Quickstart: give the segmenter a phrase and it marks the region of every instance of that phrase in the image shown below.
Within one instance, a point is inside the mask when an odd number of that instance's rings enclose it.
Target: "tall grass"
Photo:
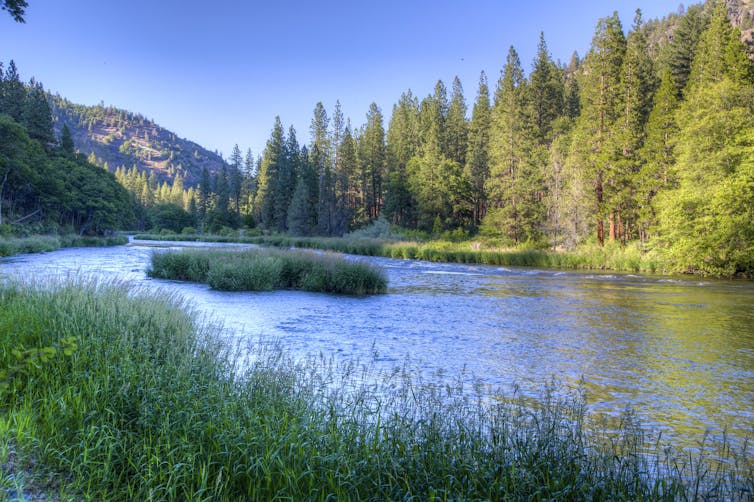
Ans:
[[[673,265],[657,253],[643,251],[637,243],[624,246],[617,243],[609,243],[604,246],[586,245],[572,251],[556,251],[526,248],[504,248],[486,244],[482,241],[451,242],[447,241],[431,241],[427,242],[397,241],[355,237],[337,238],[313,237],[292,237],[281,235],[245,237],[201,235],[171,236],[171,240],[219,242],[237,242],[287,248],[293,247],[335,251],[349,254],[440,262],[568,269],[589,269],[652,273],[665,273],[673,271]],[[134,238],[146,240],[164,240],[165,236],[141,234]]]
[[[327,500],[747,500],[754,492],[754,472],[747,451],[724,450],[721,463],[705,451],[686,455],[658,445],[646,444],[641,427],[629,412],[618,425],[595,427],[582,393],[546,384],[538,401],[516,395],[492,401],[460,381],[432,385],[412,376],[409,367],[383,373],[352,363],[337,364],[330,360],[291,361],[279,347],[258,343],[242,349],[246,359],[217,343],[220,333],[201,326],[178,300],[157,294],[136,294],[116,285],[70,283],[43,288],[5,283],[0,288],[0,393],[0,489],[35,497],[107,500]]]
[[[128,238],[124,236],[93,237],[73,235],[65,235],[61,236],[53,235],[36,235],[27,237],[10,237],[6,238],[0,237],[0,257],[5,257],[20,254],[46,252],[52,251],[66,247],[78,247],[109,246],[122,245],[128,243]]]
[[[358,295],[385,293],[387,282],[381,270],[368,264],[348,261],[339,256],[321,255],[303,251],[284,251],[255,249],[246,251],[202,250],[193,250],[154,252],[151,258],[151,267],[147,272],[151,277],[204,282],[214,289],[228,291],[258,291],[278,289],[300,289],[306,291]]]

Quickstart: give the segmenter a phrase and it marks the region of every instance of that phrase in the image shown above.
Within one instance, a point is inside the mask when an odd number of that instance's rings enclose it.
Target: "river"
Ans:
[[[145,274],[152,251],[184,244],[135,242],[114,248],[72,248],[43,254],[21,255],[0,261],[0,276],[42,279],[78,276],[121,281],[149,290],[156,288],[178,294],[206,318],[224,324],[227,336],[237,341],[277,339],[295,357],[319,356],[371,361],[388,369],[407,363],[425,378],[478,380],[488,392],[509,392],[514,385],[533,397],[552,378],[569,385],[584,380],[590,411],[616,415],[630,405],[646,425],[670,438],[693,444],[707,431],[718,437],[724,430],[735,445],[754,433],[754,282],[686,278],[435,263],[380,258],[348,257],[382,266],[388,278],[388,295],[353,297],[289,291],[236,293],[212,291],[205,285],[150,279]]]

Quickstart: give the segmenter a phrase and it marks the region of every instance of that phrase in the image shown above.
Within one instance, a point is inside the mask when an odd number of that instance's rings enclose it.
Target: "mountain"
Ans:
[[[203,168],[207,168],[210,174],[220,171],[225,163],[219,154],[210,151],[191,141],[179,137],[174,133],[139,114],[104,105],[90,106],[75,104],[57,95],[50,95],[49,99],[56,137],[60,137],[64,123],[69,128],[76,149],[88,156],[93,163],[106,167],[113,172],[120,166],[129,169],[135,165],[139,171],[145,171],[148,176],[153,172],[158,182],[166,181],[171,184],[176,175],[181,175],[186,187],[195,186],[199,183]]]

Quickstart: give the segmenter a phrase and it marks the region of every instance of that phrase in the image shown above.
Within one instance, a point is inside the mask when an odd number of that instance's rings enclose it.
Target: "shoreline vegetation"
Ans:
[[[267,291],[277,289],[288,289],[350,295],[365,295],[386,293],[387,279],[380,269],[369,264],[349,261],[340,256],[317,254],[311,251],[301,251],[270,249],[253,249],[241,251],[215,250],[203,250],[152,252],[150,268],[146,271],[149,277],[206,283],[213,289],[224,291]]]
[[[438,240],[432,241],[390,240],[378,238],[324,237],[294,237],[282,235],[260,236],[245,236],[194,234],[135,234],[134,240],[237,243],[284,248],[303,248],[332,251],[349,254],[404,259],[415,259],[436,262],[551,268],[558,269],[610,270],[619,272],[664,273],[677,272],[664,260],[655,254],[643,252],[637,244],[622,246],[616,243],[603,246],[585,246],[573,251],[556,251],[527,248],[511,248],[485,244],[484,241],[472,240],[457,242]]]
[[[54,284],[2,283],[0,291],[0,497],[133,500],[407,500],[513,500],[534,499],[609,500],[746,500],[754,491],[754,466],[749,452],[709,441],[688,452],[654,441],[629,410],[618,421],[602,421],[587,409],[585,391],[553,383],[545,384],[538,401],[518,395],[491,400],[459,381],[446,385],[425,383],[407,366],[383,373],[366,363],[340,363],[322,358],[295,362],[277,345],[256,341],[235,349],[223,345],[220,329],[198,323],[198,316],[179,300],[163,294],[136,292],[122,284],[69,281]]]
[[[71,234],[66,235],[34,235],[26,237],[0,237],[0,257],[7,257],[19,254],[34,253],[54,251],[62,248],[75,247],[95,247],[114,246],[127,244],[128,238],[123,235],[116,235],[104,237],[98,237],[82,236]]]

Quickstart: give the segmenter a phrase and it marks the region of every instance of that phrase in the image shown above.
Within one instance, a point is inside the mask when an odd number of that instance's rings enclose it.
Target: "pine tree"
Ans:
[[[534,124],[531,117],[527,85],[518,55],[514,48],[510,47],[503,72],[495,95],[490,134],[490,175],[485,184],[489,207],[483,222],[483,229],[486,233],[507,238],[516,243],[539,240],[543,233],[544,206],[543,201],[542,159],[539,158]]]
[[[537,54],[529,80],[528,91],[528,103],[533,122],[535,136],[540,145],[548,145],[551,140],[551,134],[552,122],[563,113],[564,105],[564,85],[560,70],[552,60],[544,38],[544,33],[540,33],[540,37]]]
[[[351,132],[350,125],[346,125],[340,137],[340,141],[337,147],[336,161],[334,173],[335,181],[335,189],[337,200],[333,229],[333,235],[342,235],[349,230],[357,208],[355,184],[358,164],[356,143]]]
[[[3,0],[0,3],[0,9],[8,11],[11,16],[16,22],[23,23],[25,22],[24,16],[25,14],[25,10],[28,6],[28,3],[24,0]]]
[[[751,218],[751,209],[754,205],[754,163],[750,152],[754,149],[754,86],[751,81],[751,65],[736,30],[728,21],[724,3],[718,1],[714,6],[708,27],[702,35],[685,92],[685,99],[675,115],[679,129],[675,151],[678,186],[661,194],[657,199],[660,240],[680,269],[727,275],[754,271],[754,225]]]
[[[453,82],[451,100],[448,110],[445,125],[446,154],[449,159],[461,165],[465,165],[468,133],[468,124],[466,118],[467,109],[463,93],[463,89],[459,78],[456,76]]]
[[[583,212],[589,212],[596,221],[596,241],[602,246],[605,238],[604,225],[606,217],[610,214],[611,200],[613,196],[609,182],[614,177],[615,165],[610,146],[618,114],[621,95],[621,71],[626,48],[626,41],[619,18],[616,11],[611,17],[600,19],[597,26],[590,50],[582,65],[581,74],[581,114],[577,122],[568,162],[572,164],[568,170],[578,172],[585,182],[593,187],[592,208],[582,207]]]
[[[55,140],[53,130],[52,116],[46,93],[41,83],[37,83],[32,79],[23,104],[21,123],[26,127],[30,137],[41,142],[45,146],[53,144]]]
[[[17,122],[21,123],[23,114],[26,91],[20,79],[15,62],[11,60],[3,78],[2,87],[2,93],[0,96],[0,112],[10,115]]]
[[[287,213],[287,226],[289,234],[295,236],[305,236],[310,235],[312,227],[311,222],[311,216],[309,204],[309,199],[310,189],[307,185],[305,176],[299,176],[297,180],[296,187],[289,207]]]
[[[696,51],[701,35],[705,31],[708,21],[702,5],[692,5],[678,21],[668,48],[667,63],[670,72],[673,78],[676,90],[679,96],[684,90],[687,84]]]
[[[578,75],[580,64],[578,53],[574,52],[571,58],[565,73],[564,94],[564,110],[567,117],[574,119],[579,116],[581,112],[580,95],[578,80]]]
[[[243,180],[243,159],[240,149],[236,143],[233,148],[229,161],[228,180],[228,187],[229,197],[231,201],[232,210],[235,212],[237,217],[240,216],[242,202]]]
[[[610,240],[620,239],[624,244],[639,227],[635,224],[638,218],[638,203],[635,191],[638,185],[637,177],[641,167],[641,161],[638,152],[643,143],[645,135],[644,129],[652,104],[652,96],[656,85],[652,62],[649,58],[647,45],[642,28],[641,10],[637,10],[632,31],[628,37],[621,73],[621,91],[618,103],[617,118],[612,139],[615,158],[614,162],[615,168],[608,182],[614,195],[608,217],[610,222],[609,233]]]
[[[279,170],[285,159],[285,142],[283,126],[279,117],[276,117],[271,136],[266,145],[259,168],[257,193],[255,197],[253,213],[256,220],[268,229],[279,228],[282,222],[276,221],[275,200],[279,182]]]
[[[67,155],[71,156],[75,153],[75,149],[74,142],[70,130],[67,125],[68,124],[63,124],[60,141],[61,150]]]
[[[383,176],[385,168],[386,154],[385,136],[382,113],[376,103],[372,103],[367,114],[367,121],[359,143],[359,150],[360,172],[364,207],[363,212],[364,216],[370,220],[375,219],[380,216],[382,205]]]
[[[740,38],[740,31],[732,26],[727,16],[726,2],[722,0],[714,0],[710,20],[706,29],[701,36],[696,55],[693,61],[687,85],[686,93],[693,92],[693,88],[710,83],[720,82],[726,75],[732,79],[752,83],[754,74],[752,63],[748,58],[745,47]]]
[[[657,224],[654,197],[665,190],[675,187],[677,178],[674,169],[676,159],[674,151],[677,138],[678,128],[675,116],[679,103],[677,92],[672,74],[668,68],[663,73],[659,87],[654,97],[654,104],[646,125],[646,138],[639,154],[642,165],[638,185],[638,196],[640,223],[640,240],[645,241],[648,237],[649,229]]]
[[[209,172],[207,168],[203,166],[201,174],[200,183],[198,191],[198,197],[197,204],[198,216],[202,226],[204,225],[207,213],[211,210],[211,195],[212,195]]]
[[[489,174],[489,148],[491,113],[489,93],[486,74],[482,72],[480,76],[476,102],[473,108],[472,117],[469,129],[468,144],[464,173],[470,184],[473,209],[473,223],[476,227],[481,223],[486,211],[486,199],[485,184]]]
[[[393,108],[391,119],[388,127],[386,152],[387,160],[386,165],[385,213],[393,223],[408,226],[416,226],[415,200],[409,188],[409,179],[407,168],[410,159],[419,154],[419,103],[410,90],[402,95],[398,102]]]

